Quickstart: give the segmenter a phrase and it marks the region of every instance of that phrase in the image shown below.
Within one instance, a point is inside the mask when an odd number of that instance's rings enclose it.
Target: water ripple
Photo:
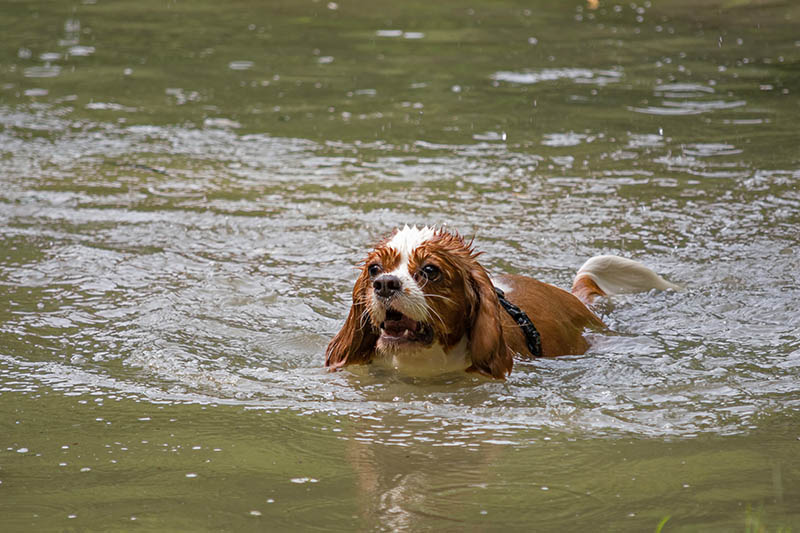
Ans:
[[[622,76],[622,72],[615,70],[598,70],[574,68],[550,68],[546,69],[514,72],[516,71],[499,71],[492,74],[490,78],[494,80],[520,84],[533,84],[550,81],[554,81],[565,79],[571,80],[579,84],[589,84],[603,86],[612,83],[619,82]]]
[[[514,144],[482,141],[471,145],[419,142],[401,149],[385,142],[355,144],[243,135],[221,128],[191,129],[148,126],[93,128],[88,135],[54,113],[2,112],[5,166],[27,178],[9,181],[1,196],[6,256],[1,271],[11,307],[0,328],[2,335],[34,346],[27,351],[8,346],[0,353],[0,386],[8,390],[33,390],[43,385],[71,395],[88,391],[163,402],[229,404],[264,410],[295,410],[358,418],[403,416],[403,428],[366,431],[358,438],[400,447],[420,440],[444,447],[488,431],[484,446],[516,445],[523,429],[543,428],[573,433],[677,436],[748,431],[765,414],[798,408],[796,379],[800,306],[794,274],[798,260],[796,169],[750,170],[745,153],[733,143],[695,142],[682,145],[660,134],[632,133],[615,145],[591,133],[552,133],[539,148],[598,146],[597,161],[614,160],[620,148],[652,164],[648,169],[606,168],[592,176],[570,172],[580,159],[519,150]],[[491,271],[524,272],[565,287],[584,258],[599,252],[624,253],[653,265],[687,291],[619,297],[602,313],[615,334],[595,335],[588,356],[520,362],[506,384],[460,376],[418,381],[371,368],[331,374],[322,369],[323,348],[347,311],[356,263],[370,244],[402,222],[447,222],[467,234],[473,233]],[[32,128],[50,129],[48,139],[23,143],[18,136]],[[565,167],[564,174],[541,170],[548,163]],[[66,175],[75,182],[69,189],[59,185]]]

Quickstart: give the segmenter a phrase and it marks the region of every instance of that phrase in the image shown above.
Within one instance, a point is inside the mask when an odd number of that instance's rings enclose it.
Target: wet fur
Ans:
[[[577,276],[571,293],[525,276],[501,276],[492,281],[484,268],[478,261],[479,253],[457,233],[439,230],[406,227],[379,243],[360,266],[361,271],[353,290],[353,303],[344,325],[327,346],[325,365],[332,371],[351,364],[369,364],[377,358],[389,356],[396,362],[433,354],[437,360],[451,356],[451,364],[460,364],[462,370],[498,379],[504,379],[512,370],[514,356],[531,357],[523,332],[502,307],[494,289],[495,283],[504,289],[507,299],[526,312],[541,335],[542,356],[584,354],[590,345],[583,335],[587,329],[603,329],[605,324],[586,306],[598,297],[610,294],[601,288],[610,279],[624,289],[625,275],[633,273],[631,290],[644,290],[648,284],[641,279],[667,283],[641,264],[625,259],[604,256],[600,261],[588,261]],[[424,321],[433,328],[433,343],[427,346],[382,343],[381,324],[390,308],[418,321]],[[402,290],[387,303],[376,297],[369,269],[371,265],[380,265],[381,271],[397,276],[402,282]],[[441,278],[430,282],[422,273],[422,267],[433,264],[441,274]],[[622,276],[618,272],[620,265],[625,271]]]

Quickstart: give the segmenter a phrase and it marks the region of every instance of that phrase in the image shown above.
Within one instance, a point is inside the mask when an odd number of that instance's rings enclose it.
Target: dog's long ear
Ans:
[[[471,372],[477,372],[498,379],[504,379],[511,371],[513,363],[513,356],[504,339],[500,317],[501,307],[495,290],[486,272],[480,265],[476,264],[470,273],[470,280],[475,301],[471,315],[470,342],[470,352],[472,364],[466,371]]]
[[[379,333],[373,325],[367,312],[365,300],[368,287],[368,275],[365,270],[356,281],[353,291],[353,303],[343,327],[330,342],[326,350],[326,358],[325,365],[331,372],[349,364],[366,364],[370,362],[374,354],[375,348]]]

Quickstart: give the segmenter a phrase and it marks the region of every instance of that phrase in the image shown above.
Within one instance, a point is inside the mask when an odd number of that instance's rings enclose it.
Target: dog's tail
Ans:
[[[679,290],[679,286],[669,282],[641,263],[630,259],[608,255],[594,256],[583,264],[576,274],[571,291],[575,296],[586,304],[590,304],[598,297],[626,293],[644,292],[653,289],[664,290],[668,289]]]

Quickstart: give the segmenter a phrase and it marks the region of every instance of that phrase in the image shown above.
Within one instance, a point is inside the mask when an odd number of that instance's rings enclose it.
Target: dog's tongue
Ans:
[[[401,316],[385,320],[383,327],[384,331],[389,335],[399,337],[406,331],[409,331],[412,335],[418,327],[418,323],[415,321],[405,316],[401,315]]]

